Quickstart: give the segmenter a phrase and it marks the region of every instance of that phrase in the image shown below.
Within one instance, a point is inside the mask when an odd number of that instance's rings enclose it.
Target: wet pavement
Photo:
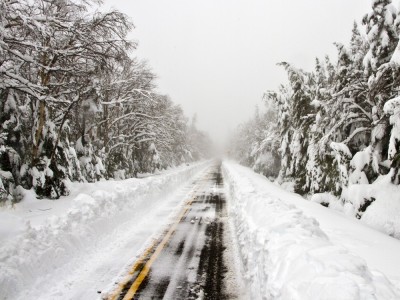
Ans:
[[[193,190],[177,218],[176,222],[171,225],[157,241],[145,251],[132,268],[129,279],[120,284],[120,288],[109,299],[229,299],[234,299],[234,295],[229,294],[226,288],[225,275],[229,268],[225,255],[226,235],[224,231],[227,216],[221,171],[221,164],[217,163],[211,168],[198,180],[193,183]]]

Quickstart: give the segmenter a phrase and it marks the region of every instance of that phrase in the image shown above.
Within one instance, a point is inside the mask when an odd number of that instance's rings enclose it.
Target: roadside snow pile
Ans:
[[[95,252],[106,248],[113,240],[113,235],[118,228],[133,220],[140,226],[140,220],[146,219],[146,213],[152,210],[156,211],[166,197],[184,183],[188,182],[194,175],[209,165],[203,162],[179,169],[168,173],[143,179],[130,179],[122,181],[106,181],[89,184],[82,184],[79,190],[84,191],[75,197],[69,210],[62,214],[49,218],[38,226],[32,225],[28,222],[23,230],[17,232],[16,236],[10,237],[3,237],[0,247],[0,299],[26,299],[50,290],[57,282],[57,278],[63,281],[67,275],[73,272]],[[8,227],[12,226],[18,217],[12,217],[9,212],[2,210],[0,214],[0,219],[5,215],[9,221]],[[63,297],[62,295],[53,295],[51,299]]]
[[[310,201],[316,203],[317,203],[323,206],[339,211],[343,213],[343,209],[344,211],[342,200],[337,197],[333,195],[330,193],[324,192],[326,193],[316,193],[312,195],[311,194]]]
[[[391,183],[392,170],[388,175],[380,176],[376,181],[371,184],[355,184],[351,185],[341,194],[344,201],[344,212],[349,215],[355,216],[361,219],[361,221],[395,238],[400,239],[400,187]]]
[[[327,207],[333,202],[337,201],[337,198],[333,195],[329,193],[316,193],[311,196],[310,201],[320,204],[326,207]]]
[[[376,271],[371,271],[363,259],[352,254],[345,247],[333,244],[314,218],[308,217],[302,211],[283,199],[287,193],[265,180],[266,187],[262,189],[253,182],[248,169],[229,162],[224,162],[223,167],[224,176],[228,190],[229,204],[229,214],[233,219],[237,239],[243,267],[250,291],[252,299],[400,299],[400,292],[384,275]]]

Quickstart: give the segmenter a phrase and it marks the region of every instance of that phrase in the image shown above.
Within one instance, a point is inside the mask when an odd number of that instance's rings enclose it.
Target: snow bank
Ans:
[[[337,201],[337,198],[333,195],[329,193],[316,193],[311,196],[310,201],[320,204],[327,207],[330,206],[330,203],[333,202]]]
[[[345,201],[344,210],[346,214],[359,217],[361,221],[378,230],[398,239],[400,239],[400,187],[391,183],[392,170],[388,175],[380,176],[376,181],[371,184],[355,184],[351,185],[342,193],[342,197]],[[361,206],[365,206],[365,208],[360,210]]]
[[[229,205],[229,213],[234,225],[244,271],[251,294],[251,299],[399,299],[400,293],[392,283],[388,281],[384,275],[378,272],[370,270],[363,259],[352,254],[344,247],[333,244],[314,218],[308,217],[299,209],[280,198],[286,196],[287,192],[268,192],[267,188],[261,189],[254,184],[248,173],[247,169],[235,164],[224,162],[223,171],[228,191]],[[277,190],[277,188],[265,181],[268,188]]]
[[[33,226],[28,222],[23,230],[18,230],[13,238],[3,238],[4,244],[0,245],[0,299],[19,299],[36,298],[32,295],[40,295],[45,291],[51,289],[57,282],[57,278],[63,280],[94,253],[111,242],[113,234],[118,226],[122,227],[127,220],[137,219],[136,224],[140,224],[139,220],[146,219],[146,212],[156,208],[165,200],[167,194],[175,190],[207,166],[207,161],[186,167],[164,174],[143,179],[130,179],[122,181],[107,181],[90,184],[83,184],[80,189],[85,192],[78,195],[73,199],[70,209],[62,215],[49,218],[39,226]],[[0,218],[7,215],[11,225],[13,220],[6,211],[1,211]],[[50,299],[66,297],[61,295],[51,295]]]

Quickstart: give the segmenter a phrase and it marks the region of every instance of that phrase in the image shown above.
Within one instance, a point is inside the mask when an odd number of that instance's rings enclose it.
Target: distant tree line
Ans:
[[[174,104],[167,96],[155,93],[155,75],[145,63],[130,56],[137,44],[126,39],[133,25],[127,16],[117,10],[104,13],[96,11],[98,1],[84,0],[0,0],[0,200],[18,201],[23,191],[22,187],[26,189],[34,188],[38,196],[56,198],[69,193],[69,181],[95,181],[105,178],[127,178],[135,176],[139,172],[150,172],[198,159],[207,153],[208,137],[197,130],[194,124],[189,124],[180,107]]]
[[[301,194],[310,194],[326,192],[339,196],[349,184],[372,183],[382,174],[389,174],[393,184],[399,184],[400,152],[400,98],[397,98],[400,90],[400,13],[389,0],[373,0],[371,11],[363,17],[362,22],[365,34],[361,33],[358,24],[354,22],[350,45],[336,44],[338,56],[337,61],[332,62],[328,56],[322,60],[316,59],[315,69],[310,72],[299,69],[288,63],[279,63],[287,71],[289,83],[280,86],[279,90],[267,92],[264,97],[266,108],[262,113],[256,112],[255,117],[248,122],[241,125],[231,144],[231,154],[243,163],[268,176],[278,177],[279,181],[291,180],[295,182],[295,191]]]

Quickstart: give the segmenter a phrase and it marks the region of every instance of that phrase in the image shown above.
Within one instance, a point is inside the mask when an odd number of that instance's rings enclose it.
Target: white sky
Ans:
[[[316,56],[323,58],[327,54],[333,57],[336,52],[332,42],[339,42],[347,44],[350,38],[353,20],[361,21],[363,15],[369,11],[371,1],[365,0],[165,0],[105,0],[105,7],[113,7],[125,13],[131,17],[136,27],[131,36],[140,43],[135,55],[146,60],[158,76],[157,84],[159,92],[169,95],[175,103],[181,104],[188,118],[197,112],[197,126],[208,133],[219,143],[242,122],[252,116],[256,104],[262,106],[261,98],[265,91],[277,88],[279,84],[286,81],[286,73],[275,64],[281,61],[287,61],[307,70],[312,70]]]

